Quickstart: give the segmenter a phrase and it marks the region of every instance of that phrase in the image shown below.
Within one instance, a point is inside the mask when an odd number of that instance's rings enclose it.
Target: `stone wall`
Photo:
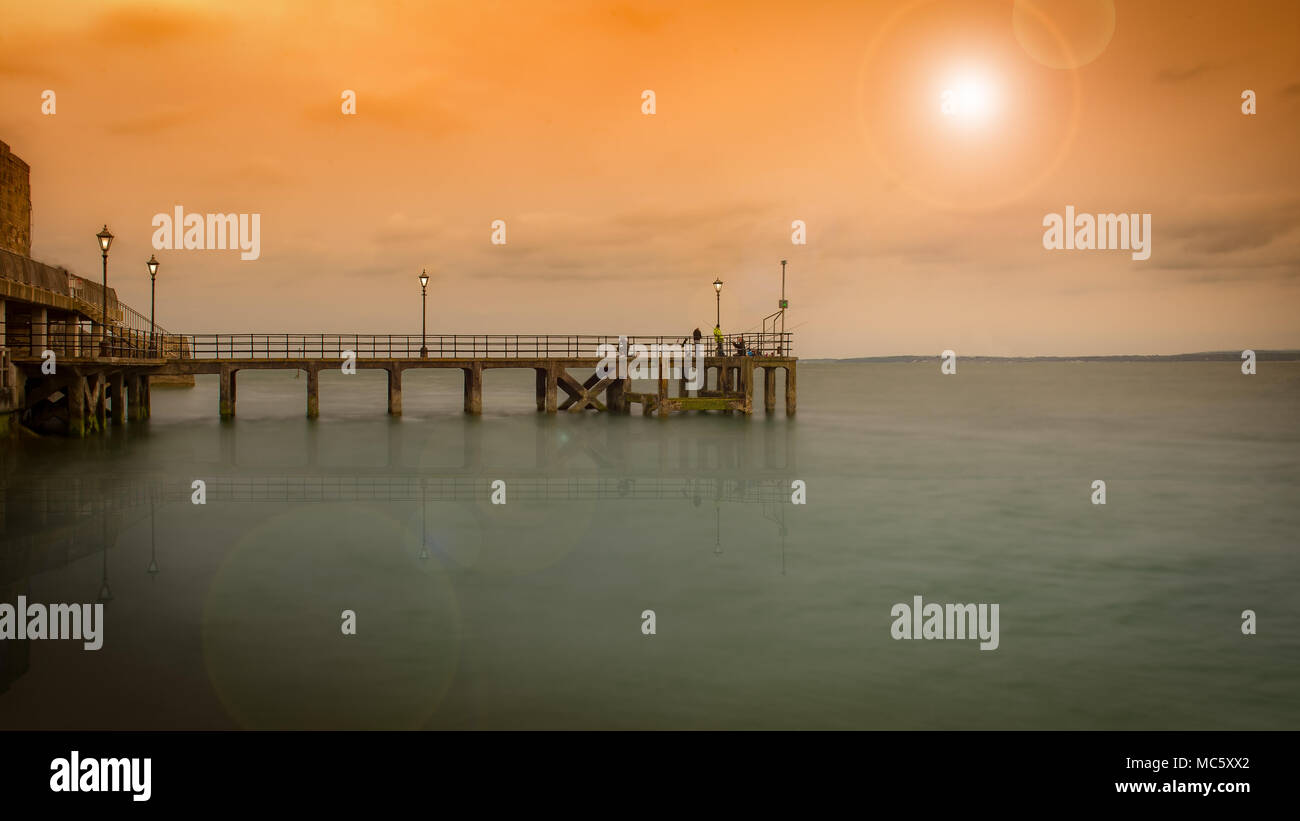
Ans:
[[[27,163],[11,153],[8,145],[0,141],[0,248],[27,257],[31,256],[31,210],[30,169]]]

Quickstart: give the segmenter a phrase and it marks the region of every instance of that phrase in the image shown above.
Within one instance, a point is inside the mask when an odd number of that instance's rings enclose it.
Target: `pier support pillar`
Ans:
[[[221,419],[229,419],[234,417],[236,413],[236,376],[235,369],[229,366],[222,366],[219,373],[219,414]]]
[[[792,362],[786,369],[785,398],[785,408],[787,416],[793,416],[796,412],[796,401],[797,397],[796,384],[796,367]]]
[[[31,328],[32,326],[31,343],[33,356],[40,357],[47,346],[47,336],[48,316],[47,309],[42,307],[32,309]]]
[[[611,381],[606,390],[606,402],[607,410],[612,413],[627,413],[627,402],[626,398],[627,388],[627,379],[615,379]]]
[[[464,413],[478,415],[482,413],[482,389],[483,369],[481,363],[476,362],[469,367],[463,369],[465,375],[464,388]]]
[[[667,418],[669,414],[666,400],[668,397],[668,380],[666,377],[666,373],[661,366],[660,373],[660,377],[657,382],[657,400],[656,410],[658,418]]]
[[[127,379],[128,402],[127,408],[129,421],[134,422],[144,421],[143,408],[142,384],[144,377],[139,374],[133,374]]]
[[[306,369],[307,373],[307,418],[314,419],[319,418],[319,366],[310,363]]]
[[[402,369],[395,365],[387,369],[388,379],[388,414],[394,416],[402,416]]]
[[[766,414],[772,414],[775,410],[776,367],[764,367],[764,410]]]
[[[117,426],[124,424],[126,417],[126,402],[125,377],[123,371],[115,371],[110,378],[110,382],[112,395],[111,416],[112,425]]]
[[[68,417],[68,435],[79,438],[84,437],[86,432],[86,416],[85,412],[86,396],[86,381],[81,375],[74,375],[69,385],[65,388]]]
[[[143,417],[147,419],[151,417],[151,380],[149,375],[145,374],[140,377],[142,386],[143,405],[142,408]],[[234,384],[232,380],[232,389]]]
[[[557,366],[551,364],[546,368],[545,377],[545,412],[549,414],[556,414],[558,406],[558,375]]]
[[[107,427],[108,416],[107,411],[107,378],[104,372],[96,375],[93,388],[93,406],[96,431],[104,431]]]
[[[544,412],[546,408],[547,368],[535,368],[535,390],[536,408],[538,412]]]
[[[742,385],[742,390],[744,399],[743,412],[747,415],[752,415],[753,411],[753,399],[755,376],[755,367],[753,357],[748,357],[744,360],[744,364],[740,370],[740,378]]]

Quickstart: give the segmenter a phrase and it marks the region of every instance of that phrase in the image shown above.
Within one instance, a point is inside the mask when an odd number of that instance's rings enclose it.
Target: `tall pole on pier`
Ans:
[[[428,354],[426,333],[427,323],[427,283],[429,278],[426,271],[422,268],[422,272],[419,278],[422,290],[422,345],[420,351],[421,358],[427,358]]]
[[[101,321],[101,355],[107,356],[109,352],[107,329],[108,316],[107,311],[107,259],[109,248],[114,237],[105,224],[102,231],[96,235],[102,252],[102,290]]]
[[[712,285],[715,287],[717,306],[717,313],[715,326],[720,328],[720,294],[723,284],[720,278],[716,278]]]
[[[787,302],[785,296],[785,290],[786,270],[787,260],[782,259],[781,262],[782,272],[781,297],[779,306],[781,310],[781,315],[780,313],[782,340],[784,332],[784,312],[787,306]]]
[[[151,258],[146,264],[151,277],[151,297],[149,349],[152,353],[155,348],[155,340],[156,330],[155,313],[156,275],[160,264],[156,259],[155,255],[151,254]]]

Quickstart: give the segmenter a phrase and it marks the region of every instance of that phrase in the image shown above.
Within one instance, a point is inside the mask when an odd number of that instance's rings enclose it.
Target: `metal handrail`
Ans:
[[[6,344],[17,356],[40,357],[44,350],[52,350],[61,357],[93,357],[104,353],[119,358],[179,360],[304,360],[343,359],[348,351],[358,359],[418,359],[422,345],[428,347],[430,359],[579,359],[603,356],[601,345],[614,350],[625,338],[630,356],[637,354],[637,346],[668,348],[692,343],[690,337],[674,336],[546,335],[495,334],[386,334],[270,333],[176,334],[110,327],[103,338],[99,325],[88,330],[84,324],[30,323],[7,329]],[[713,337],[702,340],[708,356],[792,356],[792,333],[725,334],[719,345]]]

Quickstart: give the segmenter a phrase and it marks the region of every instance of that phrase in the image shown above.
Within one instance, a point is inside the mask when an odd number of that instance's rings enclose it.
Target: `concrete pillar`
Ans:
[[[539,412],[545,412],[546,406],[547,368],[535,368],[535,388],[536,410]]]
[[[138,374],[131,374],[126,381],[126,386],[128,393],[127,415],[129,420],[134,423],[143,420],[142,407],[142,390],[141,381],[143,377]]]
[[[482,391],[483,369],[481,363],[475,362],[469,367],[463,369],[465,375],[464,382],[464,413],[478,415],[482,413]]]
[[[668,397],[668,380],[666,377],[666,372],[660,367],[660,377],[657,384],[657,391],[658,403],[656,407],[658,417],[663,418],[669,417],[666,400]]]
[[[47,309],[43,307],[33,307],[32,312],[32,355],[39,357],[47,347],[48,337],[47,333],[48,317]]]
[[[751,416],[753,412],[753,399],[755,376],[755,365],[752,357],[747,357],[741,370],[741,379],[743,387],[744,401],[744,413]]]
[[[556,414],[558,405],[558,377],[557,366],[553,365],[548,365],[545,374],[545,412],[549,414]]]
[[[124,424],[126,417],[125,377],[123,371],[115,371],[110,378],[112,396],[111,419],[113,426],[120,426]]]
[[[774,413],[775,409],[776,367],[764,367],[764,407],[765,413],[770,414]]]
[[[84,437],[86,433],[86,416],[85,412],[86,394],[86,383],[84,378],[79,375],[74,375],[70,383],[65,389],[68,417],[68,435],[75,437]]]
[[[786,416],[793,416],[796,411],[796,367],[793,362],[786,368],[785,399]]]
[[[395,364],[387,369],[388,379],[388,414],[394,416],[402,416],[402,369]]]
[[[319,365],[309,364],[307,368],[307,410],[306,414],[308,418],[314,419],[319,417]]]
[[[236,411],[235,382],[235,370],[230,366],[222,366],[219,371],[219,418],[224,419],[234,418]]]
[[[627,380],[623,379],[614,379],[608,386],[606,390],[606,405],[609,412],[614,413],[622,413],[626,412],[627,402],[626,403]]]
[[[732,392],[733,382],[733,369],[729,364],[720,366],[720,389],[724,394]],[[723,415],[730,415],[732,410],[727,409],[723,410]]]
[[[141,377],[143,401],[143,415],[146,419],[151,417],[151,381],[150,376],[146,374]],[[234,383],[232,377],[232,393]]]
[[[98,431],[103,428],[103,424],[106,420],[103,411],[102,395],[105,387],[102,375],[97,374],[94,378],[88,380],[88,394],[90,418],[88,427],[93,431]]]

